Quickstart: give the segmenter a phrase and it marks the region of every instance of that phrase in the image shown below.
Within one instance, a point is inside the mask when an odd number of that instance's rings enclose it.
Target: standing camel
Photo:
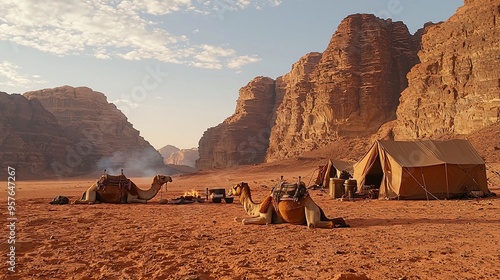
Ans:
[[[126,188],[115,186],[108,186],[101,189],[98,183],[93,184],[92,186],[83,193],[81,199],[75,201],[74,204],[90,204],[102,202],[105,203],[144,203],[156,196],[156,195],[161,189],[162,185],[172,181],[171,176],[159,175],[155,175],[152,180],[151,187],[147,190],[140,190],[134,183],[130,181],[130,185]]]
[[[327,218],[323,211],[312,199],[308,194],[304,196],[296,201],[292,200],[287,200],[275,201],[273,196],[268,196],[262,203],[257,204],[252,201],[250,188],[247,183],[243,182],[234,186],[229,190],[228,195],[238,196],[246,212],[251,218],[236,218],[237,221],[241,221],[244,225],[253,224],[264,225],[262,224],[282,223],[305,224],[310,228],[323,228],[348,227],[343,218],[337,218],[331,219]]]

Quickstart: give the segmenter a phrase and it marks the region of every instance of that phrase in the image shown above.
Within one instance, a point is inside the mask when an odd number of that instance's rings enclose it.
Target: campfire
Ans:
[[[169,203],[172,204],[187,204],[197,202],[203,202],[206,200],[202,198],[201,197],[198,191],[194,190],[186,192],[183,195],[177,198],[170,201]]]
[[[201,196],[200,196],[198,191],[194,190],[186,192],[179,198],[181,198],[187,200],[198,200],[198,202],[201,202]]]
[[[221,203],[222,199],[227,203],[233,203],[233,197],[226,197],[225,193],[225,189],[210,189],[206,188],[205,193],[201,193],[195,190],[187,191],[183,195],[168,202],[170,204],[188,204],[196,202],[202,203],[205,202]]]

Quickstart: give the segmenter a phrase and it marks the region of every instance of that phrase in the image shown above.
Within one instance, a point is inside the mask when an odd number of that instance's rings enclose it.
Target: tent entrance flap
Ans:
[[[370,168],[365,176],[365,180],[364,185],[373,185],[378,189],[380,188],[384,174],[381,164],[379,155],[377,155],[375,160],[373,164]]]

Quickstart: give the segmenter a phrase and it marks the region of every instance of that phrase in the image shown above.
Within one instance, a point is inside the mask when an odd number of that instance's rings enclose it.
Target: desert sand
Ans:
[[[0,279],[330,279],[344,275],[364,275],[370,279],[500,279],[500,201],[497,197],[480,199],[417,201],[394,201],[372,200],[343,201],[335,200],[322,190],[310,190],[311,196],[329,217],[343,217],[351,227],[331,229],[309,229],[305,226],[285,224],[260,226],[239,224],[233,218],[246,216],[238,199],[232,204],[207,202],[181,205],[159,204],[160,198],[175,199],[190,189],[204,192],[206,187],[228,188],[241,181],[247,181],[251,187],[254,201],[260,202],[278,181],[281,174],[291,182],[301,175],[307,184],[314,175],[314,164],[306,165],[296,164],[281,168],[271,165],[255,166],[173,177],[167,188],[146,204],[123,205],[111,204],[79,205],[50,205],[49,201],[56,195],[68,196],[72,202],[98,178],[86,178],[46,181],[23,181],[20,177],[16,183],[16,261],[15,272],[9,272],[5,254],[9,253],[8,234],[4,227],[0,248],[3,256]],[[131,178],[143,190],[149,187],[151,178]],[[0,219],[8,226],[5,202],[0,212]],[[499,194],[498,178],[493,178],[490,190]],[[4,190],[0,195],[1,201],[7,202],[7,194]]]

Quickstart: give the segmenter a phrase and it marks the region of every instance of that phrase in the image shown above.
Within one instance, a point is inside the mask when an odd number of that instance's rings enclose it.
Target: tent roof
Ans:
[[[329,161],[331,161],[333,166],[338,170],[342,171],[343,170],[347,170],[345,171],[352,172],[353,170],[353,165],[346,162],[333,159],[329,159]]]
[[[381,140],[377,141],[379,148],[384,150],[402,166],[407,167],[428,166],[446,163],[451,164],[485,164],[484,160],[477,153],[468,140],[455,139],[457,140],[439,141],[430,140],[420,141],[412,141],[408,142],[404,141],[399,141]]]

